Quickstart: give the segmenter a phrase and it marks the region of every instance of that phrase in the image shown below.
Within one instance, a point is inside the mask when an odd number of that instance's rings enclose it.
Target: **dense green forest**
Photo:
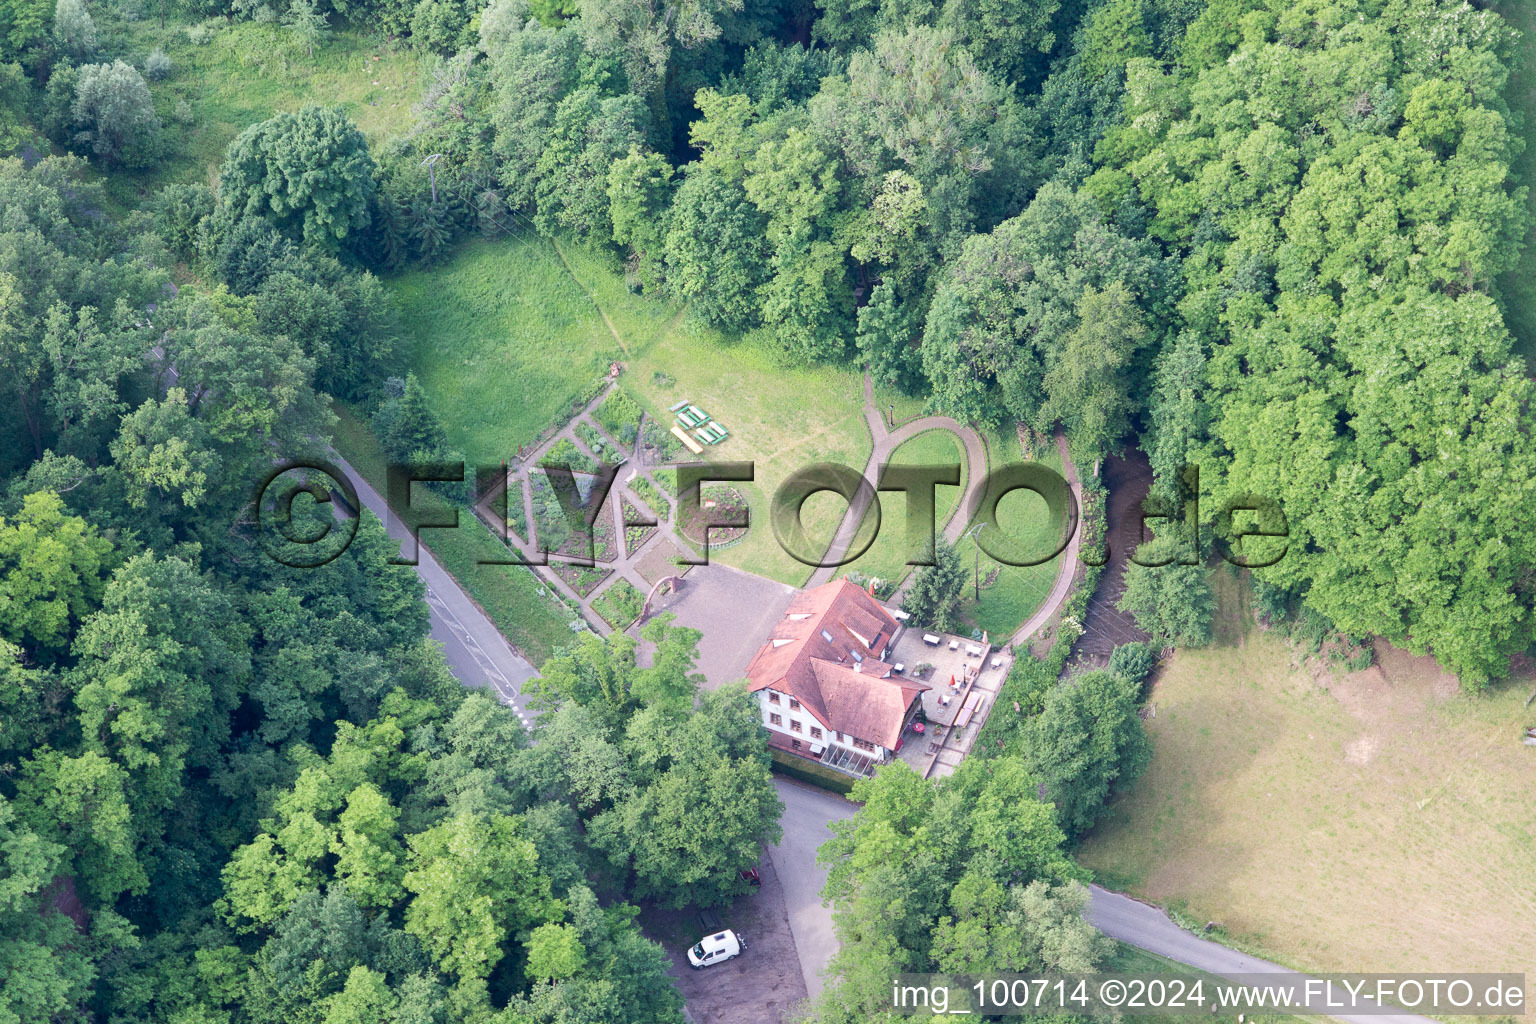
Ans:
[[[639,934],[632,901],[710,905],[731,898],[780,816],[753,707],[740,689],[699,692],[695,632],[654,623],[655,665],[638,669],[633,640],[582,636],[542,666],[545,713],[531,745],[512,712],[460,687],[429,640],[421,587],[375,519],[325,572],[286,568],[261,553],[248,493],[274,457],[323,453],[333,395],[367,411],[392,456],[448,456],[439,417],[404,373],[402,332],[379,276],[443,261],[462,238],[534,231],[607,245],[635,288],[685,301],[690,316],[795,362],[849,363],[963,421],[1064,431],[1080,464],[1139,446],[1169,500],[1196,464],[1206,542],[1255,496],[1276,499],[1289,524],[1285,557],[1255,572],[1262,605],[1432,654],[1472,689],[1499,678],[1536,637],[1534,394],[1496,281],[1520,259],[1528,197],[1510,178],[1523,123],[1503,100],[1516,40],[1496,12],[1454,0],[656,0],[94,0],[0,0],[0,196],[0,922],[0,1022],[672,1022],[682,1019],[662,949]],[[1107,952],[1081,921],[1068,844],[1095,821],[1114,779],[1139,772],[1147,754],[1133,715],[1144,666],[1094,674],[1048,699],[1015,756],[975,761],[937,788],[894,770],[863,786],[866,807],[827,850],[842,946],[821,1019],[868,1021],[891,970],[1092,968]],[[374,143],[325,96],[241,128],[209,181],[155,177],[188,151],[187,115],[160,92],[173,58],[139,44],[158,20],[195,41],[233,22],[311,55],[332,31],[372,33],[419,57],[423,86],[408,127]],[[1137,613],[1179,639],[1198,572],[1182,586],[1136,585]]]

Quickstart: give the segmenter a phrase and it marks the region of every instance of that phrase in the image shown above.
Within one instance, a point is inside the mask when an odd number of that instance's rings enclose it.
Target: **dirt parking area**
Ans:
[[[686,949],[704,934],[697,911],[667,911],[647,906],[640,920],[647,936],[663,944],[672,959],[671,971],[694,1024],[780,1024],[805,1000],[807,992],[787,914],[784,891],[771,861],[766,858],[759,867],[763,884],[756,891],[738,898],[733,904],[713,911],[724,927],[732,929],[747,939],[747,949],[736,959],[697,971],[688,964]]]

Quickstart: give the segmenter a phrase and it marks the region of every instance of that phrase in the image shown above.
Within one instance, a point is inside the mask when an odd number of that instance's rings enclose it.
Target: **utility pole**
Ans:
[[[974,568],[975,599],[978,606],[980,601],[979,586],[979,543],[976,538],[980,531],[987,524],[983,523],[975,524],[964,536],[972,541],[975,555]]]
[[[432,201],[434,208],[437,204],[438,200],[435,183],[435,165],[442,158],[443,154],[439,153],[434,153],[423,160],[421,166],[426,167],[429,171],[429,178],[431,183]]]

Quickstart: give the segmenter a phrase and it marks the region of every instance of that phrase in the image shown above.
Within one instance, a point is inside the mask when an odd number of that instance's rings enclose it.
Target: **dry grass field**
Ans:
[[[1288,641],[1258,629],[1228,574],[1218,571],[1224,608],[1218,646],[1179,654],[1155,678],[1156,717],[1147,722],[1156,748],[1152,766],[1081,848],[1081,860],[1107,883],[1221,926],[1239,944],[1306,970],[1522,970],[1536,988],[1536,749],[1518,741],[1524,725],[1536,724],[1536,702],[1522,706],[1536,679],[1527,665],[1509,684],[1484,697],[1464,697],[1432,661],[1379,645],[1376,665],[1358,673],[1299,657]]]

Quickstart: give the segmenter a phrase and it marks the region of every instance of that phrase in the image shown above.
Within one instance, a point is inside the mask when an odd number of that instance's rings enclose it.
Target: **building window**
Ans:
[[[799,701],[792,697],[789,700],[789,706],[791,710],[798,710],[801,706]]]
[[[801,742],[798,740],[792,740],[792,749],[797,750],[801,750]]]
[[[823,738],[823,733],[821,728],[814,726],[810,727],[810,735],[812,739],[819,740]]]
[[[844,734],[839,730],[836,734],[836,738],[838,742],[844,742]]]
[[[768,697],[769,702],[773,704],[780,704],[780,697],[778,693],[770,691]]]
[[[782,727],[782,716],[778,714],[774,713],[769,715],[770,723],[773,725]]]
[[[802,732],[802,723],[798,720],[791,719],[790,724],[791,731],[798,733]]]
[[[868,751],[872,751],[875,749],[875,745],[871,742],[855,738],[852,742],[855,747],[861,750]]]

